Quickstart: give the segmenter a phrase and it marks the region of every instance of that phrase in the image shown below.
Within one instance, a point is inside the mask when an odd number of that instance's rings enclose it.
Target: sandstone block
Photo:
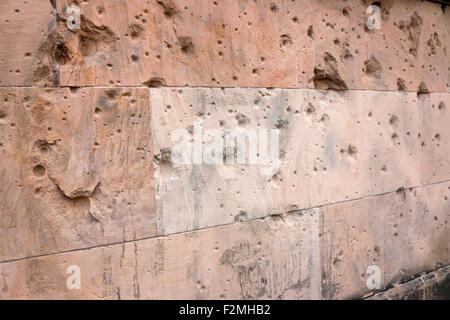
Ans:
[[[60,68],[62,85],[104,85],[195,86],[308,87],[308,80],[312,75],[313,56],[312,43],[306,34],[310,19],[305,1],[251,1],[247,2],[223,1],[212,2],[181,0],[129,0],[98,0],[79,3],[82,15],[81,30],[68,30],[64,20],[71,16],[64,11],[73,1],[57,0],[57,8],[62,20],[58,27],[72,58]]]
[[[425,270],[434,270],[450,263],[450,235],[448,227],[450,207],[448,199],[450,191],[450,182],[409,190],[402,190],[383,196],[354,201],[322,208],[321,217],[321,246],[323,283],[322,296],[327,299],[360,298],[372,291],[367,286],[367,268],[373,264],[380,268],[381,290],[389,284],[401,283],[417,276]]]
[[[250,87],[328,88],[337,90],[358,89],[417,91],[422,83],[429,91],[446,91],[447,72],[446,53],[448,38],[446,16],[438,5],[429,2],[393,1],[381,1],[381,28],[376,30],[369,30],[366,23],[370,15],[366,12],[370,2],[354,1],[338,4],[328,1],[250,1],[246,3],[190,1],[182,0],[127,1],[119,0],[112,1],[98,0],[79,3],[82,15],[81,30],[68,30],[65,20],[71,15],[65,11],[73,1],[59,0],[57,4],[58,13],[62,18],[57,28],[70,58],[61,65],[61,83],[65,85],[118,85]]]
[[[320,258],[318,244],[318,211],[309,211],[302,214],[292,214],[284,219],[272,218],[165,237],[115,245],[7,263],[0,264],[1,284],[0,298],[5,299],[168,299],[256,299],[279,298],[302,299],[320,298]],[[67,278],[66,269],[73,264],[79,266],[81,273],[81,289],[69,290],[66,285]]]
[[[420,184],[419,145],[417,137],[420,123],[416,93],[378,92],[364,92],[354,91],[342,93],[312,90],[258,89],[151,88],[153,143],[157,160],[155,164],[156,195],[160,234],[168,234],[266,216],[394,191],[401,187],[412,187]],[[184,129],[189,132],[193,150],[196,125],[202,126],[204,134],[209,129],[218,129],[223,136],[228,129],[264,130],[264,134],[270,135],[271,130],[278,130],[280,137],[279,155],[280,166],[268,173],[263,171],[271,167],[237,162],[235,151],[232,147],[231,156],[235,156],[233,165],[224,160],[217,164],[195,163],[192,155],[189,164],[173,163],[171,156],[179,144],[174,135],[175,130]],[[250,153],[248,140],[245,149],[247,161]],[[224,146],[224,154],[230,154],[230,148]],[[204,140],[204,146],[211,142]]]
[[[446,58],[449,35],[445,27],[447,18],[440,6],[426,1],[422,2],[402,0],[398,1],[385,0],[378,2],[381,7],[380,29],[368,29],[367,21],[371,15],[366,11],[373,1],[352,1],[340,2],[321,0],[311,2],[312,28],[315,52],[315,87],[324,89],[328,88],[341,90],[346,88],[357,89],[417,91],[422,82],[429,91],[446,91],[445,85],[447,74]]]
[[[0,242],[0,261],[15,259],[147,237],[156,235],[156,218],[154,208],[153,160],[150,124],[150,112],[148,108],[148,89],[51,89],[18,88],[14,89],[0,89],[0,152],[2,160],[0,164],[0,232],[2,236]]]
[[[50,1],[33,0],[27,1],[18,1],[4,0],[0,2],[0,43],[2,43],[0,50],[0,86],[53,86],[57,84],[57,64],[62,58],[59,53],[62,53],[57,49],[58,38],[56,30],[56,18]]]
[[[427,184],[450,180],[450,142],[448,138],[450,135],[450,93],[433,93],[431,94],[424,94],[419,100],[419,105],[421,116],[423,123],[419,138],[422,153],[421,160],[422,184]]]

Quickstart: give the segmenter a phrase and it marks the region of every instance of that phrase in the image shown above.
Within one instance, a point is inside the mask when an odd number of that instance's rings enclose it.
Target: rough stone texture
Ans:
[[[156,219],[155,215],[150,120],[148,89],[22,89],[11,89],[0,89],[0,154],[2,160],[0,164],[0,234],[0,261],[39,255],[156,235]]]
[[[450,300],[450,267],[445,267],[420,277],[391,289],[385,292],[380,293],[368,299],[373,300]]]
[[[71,59],[61,66],[61,84],[66,85],[91,85],[208,86],[289,87],[345,90],[349,89],[366,89],[416,91],[423,81],[430,91],[446,91],[447,68],[445,51],[449,36],[446,27],[446,17],[439,6],[427,2],[411,1],[382,1],[382,15],[381,30],[369,30],[366,26],[368,5],[363,1],[337,2],[321,0],[280,1],[216,2],[177,0],[88,1],[80,4],[86,26],[76,32],[67,30],[65,8],[75,1],[59,0],[57,8],[62,20],[57,28],[69,50]]]
[[[435,183],[441,181],[445,181],[450,179],[450,140],[446,138],[450,136],[450,93],[433,93],[431,94],[426,94],[419,98],[419,104],[420,112],[423,123],[419,138],[422,151],[422,156],[421,160],[422,166],[422,184]]]
[[[446,53],[450,37],[445,27],[447,18],[439,6],[425,1],[393,0],[384,0],[379,2],[381,6],[381,30],[369,30],[365,24],[369,16],[366,12],[367,8],[373,1],[337,1],[319,0],[312,2],[312,22],[314,38],[315,60],[315,67],[320,70],[328,70],[326,81],[319,81],[322,88],[335,87],[339,79],[343,80],[348,88],[361,89],[416,91],[421,83],[425,83],[430,91],[446,91],[445,85],[447,74],[445,63]],[[398,86],[399,79],[404,85]]]
[[[53,299],[58,298],[89,299],[235,299],[320,298],[320,272],[318,212],[313,210],[302,214],[292,214],[283,220],[278,217],[211,229],[147,240],[50,256],[5,264],[0,264],[1,283],[0,299]],[[81,290],[66,290],[66,268],[74,264],[80,266],[82,273]]]
[[[161,153],[168,152],[168,159],[156,162],[156,189],[160,234],[167,234],[275,214],[373,195],[396,190],[401,187],[412,187],[420,184],[420,154],[418,137],[420,124],[416,95],[412,93],[353,92],[341,93],[311,90],[265,89],[162,89],[151,89],[151,98],[155,153],[161,159]],[[173,131],[181,128],[187,129],[199,122],[205,130],[212,128],[280,129],[280,146],[281,168],[268,176],[262,175],[260,166],[250,165],[178,165],[171,162],[170,151],[178,144],[170,139]],[[174,216],[173,212],[184,212]]]
[[[313,56],[312,43],[306,34],[311,19],[305,1],[277,1],[272,8],[271,1],[226,2],[222,1],[159,0],[98,0],[80,3],[86,27],[78,32],[68,31],[64,21],[57,26],[71,53],[72,59],[66,64],[61,66],[61,85],[117,85],[222,86],[233,86],[240,85],[256,87],[307,87],[312,74]],[[63,18],[66,5],[74,1],[59,0],[57,4],[58,12]]]
[[[0,0],[0,7],[1,16],[0,23],[0,43],[2,43],[0,50],[0,86],[27,86],[31,85],[46,86],[57,85],[57,64],[59,57],[56,48],[57,39],[56,30],[56,19],[53,13],[53,9],[50,1],[35,0],[21,1]]]
[[[450,92],[450,55],[448,52],[448,45],[450,37],[450,10],[446,10],[445,15],[445,19],[447,31],[447,41],[446,39],[447,47],[447,55],[446,53],[447,61],[447,92]]]
[[[406,281],[426,270],[433,270],[450,263],[448,222],[450,209],[448,200],[442,201],[442,197],[449,195],[450,182],[431,186],[354,201],[317,209],[303,211],[220,227],[163,237],[0,264],[1,284],[3,289],[0,293],[1,299],[34,298],[44,299],[67,298],[111,299],[265,299],[270,298],[299,299],[314,298],[318,299],[361,298],[373,293],[366,286],[366,267],[376,263],[382,270],[382,288]],[[75,264],[81,267],[81,290],[70,290],[66,289],[67,267]],[[427,290],[432,291],[433,287],[428,285]],[[439,291],[435,289],[433,294],[437,296]]]
[[[366,9],[374,1],[282,0],[237,1],[169,0],[0,0],[0,135],[0,299],[38,298],[113,299],[312,299],[382,298],[393,299],[448,299],[450,162],[449,122],[450,92],[450,11],[428,1],[379,0],[382,12],[381,30],[368,30]],[[242,129],[279,130],[281,166],[271,173],[267,166],[225,163],[236,148],[224,148],[224,163],[215,165],[178,165],[170,158],[178,143],[170,138],[176,129],[186,129],[193,139],[196,123],[207,129]],[[380,266],[383,293],[366,288],[368,265]],[[67,289],[67,266],[81,266],[82,290]],[[67,5],[81,6],[81,30],[67,29]]]
[[[373,264],[379,266],[382,272],[381,280],[382,288],[386,288],[390,284],[401,283],[420,273],[424,270],[433,270],[450,264],[450,233],[448,225],[450,217],[450,182],[409,190],[401,190],[385,196],[366,199],[322,208],[321,217],[321,247],[323,283],[322,296],[327,299],[360,298],[371,292],[366,286],[366,268]]]

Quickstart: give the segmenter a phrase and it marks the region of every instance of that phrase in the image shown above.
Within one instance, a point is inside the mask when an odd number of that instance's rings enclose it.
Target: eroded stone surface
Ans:
[[[311,19],[305,1],[257,1],[241,2],[173,0],[140,0],[122,1],[97,0],[79,3],[83,17],[80,31],[74,32],[67,29],[64,20],[59,25],[59,32],[63,36],[72,57],[68,63],[61,66],[61,83],[65,85],[137,85],[202,86],[307,87],[312,74],[313,55],[312,44],[306,33]],[[66,19],[65,8],[74,1],[59,0],[57,5],[60,16]]]
[[[448,228],[450,208],[450,182],[410,190],[400,189],[395,193],[380,197],[370,198],[323,208],[321,214],[321,246],[323,283],[322,296],[327,299],[360,298],[372,291],[366,287],[368,265],[377,265],[381,271],[381,290],[389,284],[400,283],[413,278],[425,270],[433,270],[450,264],[450,233]]]
[[[422,184],[427,184],[442,181],[446,181],[450,179],[450,140],[447,138],[450,137],[450,93],[433,93],[425,94],[419,98],[419,106],[423,123],[419,138],[421,147],[422,156],[421,160],[422,166]]]
[[[61,51],[57,49],[58,38],[56,30],[56,20],[51,3],[51,1],[34,0],[24,1],[1,0],[0,3],[0,43],[2,43],[0,50],[0,86],[28,86],[32,85],[45,86],[53,86],[57,84],[57,64],[61,59],[60,55]]]
[[[167,234],[260,217],[393,191],[401,187],[412,187],[420,184],[419,145],[418,136],[420,123],[416,93],[347,92],[341,93],[311,90],[267,89],[162,89],[151,89],[152,118],[154,134],[156,192],[160,234]],[[174,163],[170,155],[179,142],[171,138],[176,129],[186,129],[194,139],[194,128],[195,124],[201,124],[205,133],[207,129],[220,129],[223,134],[225,129],[239,128],[252,130],[265,129],[268,136],[273,128],[280,131],[280,168],[267,175],[263,171],[269,167],[248,164],[234,165],[227,164],[225,160],[217,164],[195,164],[185,165]],[[205,140],[205,147],[211,142]]]
[[[1,210],[0,221],[0,261],[7,260],[152,236],[156,234],[156,221],[154,207],[154,196],[150,120],[148,89],[0,89],[0,152],[2,160],[0,166],[0,206]]]
[[[327,70],[325,79],[319,79],[319,87],[323,89],[332,88],[344,89],[341,80],[347,88],[364,89],[411,91],[417,91],[422,81],[430,91],[446,91],[447,68],[445,64],[449,35],[445,27],[447,19],[440,6],[426,1],[422,2],[403,0],[398,1],[386,0],[377,2],[381,7],[381,22],[380,29],[369,30],[366,23],[370,15],[366,11],[373,1],[345,1],[338,3],[334,1],[321,0],[312,2],[312,26],[316,56],[315,61],[315,70]]]
[[[68,253],[4,264],[0,264],[1,284],[0,298],[5,299],[52,299],[56,298],[85,299],[259,299],[276,298],[295,299],[320,298],[320,271],[318,212],[314,210],[290,215],[283,220],[278,217],[178,235]],[[81,270],[81,290],[68,290],[66,286],[66,269],[71,265],[78,265]]]
[[[61,83],[67,85],[91,85],[208,86],[289,87],[343,90],[354,89],[417,91],[422,82],[431,91],[446,91],[447,72],[446,51],[449,36],[446,27],[446,16],[438,5],[427,2],[395,1],[381,1],[382,15],[381,30],[369,30],[366,25],[369,15],[366,11],[371,2],[353,1],[338,3],[327,1],[285,1],[213,2],[176,0],[90,1],[81,3],[82,30],[74,32],[67,29],[65,7],[75,1],[59,0],[58,12],[63,19],[58,29],[70,53],[70,60],[61,66]]]

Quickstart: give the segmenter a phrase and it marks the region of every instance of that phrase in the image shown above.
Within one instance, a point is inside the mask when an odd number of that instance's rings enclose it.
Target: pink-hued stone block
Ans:
[[[420,151],[418,137],[420,122],[416,93],[357,91],[342,93],[326,91],[290,89],[272,89],[151,88],[153,144],[158,161],[155,162],[156,195],[160,234],[168,234],[245,220],[395,191],[401,187],[412,187],[420,184]],[[225,164],[179,165],[171,161],[171,151],[179,144],[172,140],[172,135],[177,128],[191,130],[196,123],[201,124],[205,133],[207,129],[251,129],[280,130],[280,169],[266,176],[261,173],[262,166],[249,164],[237,165]]]
[[[14,89],[0,89],[0,158],[0,212],[0,261],[22,258],[142,238],[156,235],[156,217],[154,209],[153,162],[150,122],[150,112],[148,108],[148,89],[51,89],[18,88]]]
[[[448,226],[450,209],[450,182],[413,189],[402,189],[390,194],[321,208],[321,247],[323,283],[322,296],[327,299],[337,299],[360,298],[372,292],[367,286],[367,268],[371,265],[377,265],[381,272],[381,289],[385,289],[388,284],[394,285],[419,275],[423,270],[434,270],[450,263],[450,235]]]
[[[57,85],[57,65],[58,57],[56,53],[57,35],[56,18],[50,1],[34,0],[23,1],[7,0],[2,0],[0,3],[0,43],[2,43],[0,50],[0,86],[53,86]]]
[[[166,237],[60,254],[4,264],[0,264],[0,285],[4,288],[0,292],[0,299],[197,299],[305,299],[320,298],[320,260],[318,244],[318,211],[309,211],[302,214],[293,214],[283,219],[277,217]],[[68,290],[66,284],[68,277],[66,270],[71,265],[78,265],[81,270],[81,290]]]

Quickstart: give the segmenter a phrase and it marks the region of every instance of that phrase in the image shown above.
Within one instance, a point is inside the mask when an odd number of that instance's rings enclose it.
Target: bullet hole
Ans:
[[[314,26],[310,25],[307,30],[307,34],[309,38],[310,37],[312,39],[314,39],[313,28],[313,27]]]
[[[382,172],[387,172],[388,170],[386,165],[383,165],[381,169]]]
[[[270,9],[272,13],[277,13],[279,11],[279,7],[277,6],[278,5],[272,2],[270,5]]]
[[[406,190],[404,187],[401,187],[396,190],[396,194],[404,201],[406,200],[406,195],[407,197]]]
[[[68,63],[71,60],[72,56],[72,55],[69,49],[65,43],[61,42],[59,42],[56,46],[55,53],[55,57],[59,64],[64,65]]]
[[[78,92],[79,88],[80,87],[70,87],[69,89],[72,94],[76,94]]]
[[[46,170],[44,166],[42,165],[38,165],[33,168],[33,174],[37,177],[42,177],[46,174]]]
[[[349,9],[348,7],[344,7],[342,10],[342,12],[343,16],[344,16],[348,17],[349,15]]]
[[[185,54],[190,54],[194,52],[195,47],[192,38],[188,36],[181,36],[177,38],[179,43],[181,47],[181,51]]]
[[[131,38],[134,40],[141,38],[143,38],[145,31],[145,30],[141,25],[137,24],[133,24],[129,26],[129,28],[128,32]]]
[[[34,193],[35,191],[35,195],[39,196],[41,194],[42,188],[43,187],[37,187],[39,188],[35,188]]]
[[[324,122],[329,120],[329,118],[328,114],[323,114],[320,120],[320,122]]]
[[[105,8],[102,6],[98,6],[96,9],[98,15],[101,15],[105,13]]]
[[[349,143],[347,150],[347,154],[352,157],[356,157],[356,155],[358,152],[358,151],[356,147],[350,144]]]
[[[401,78],[398,78],[397,81],[397,85],[398,91],[407,91],[406,81]]]
[[[235,117],[238,123],[238,125],[244,125],[250,123],[250,121],[245,115],[241,113],[237,113]]]
[[[442,101],[441,101],[438,106],[438,109],[441,110],[445,110],[445,103]]]
[[[389,124],[392,126],[397,127],[399,122],[399,118],[395,115],[392,115],[389,121]]]
[[[328,90],[326,89],[339,90],[347,90],[348,88],[346,84],[342,79],[339,74],[337,66],[337,62],[335,58],[329,53],[325,51],[324,57],[324,61],[325,67],[321,68],[315,67],[314,70],[314,76],[312,80],[314,81],[314,87],[317,89]]]
[[[234,217],[234,221],[236,222],[240,222],[243,221],[248,220],[248,216],[247,212],[243,211],[240,211],[240,213]]]
[[[98,107],[96,107],[94,111],[94,112],[96,115],[100,115],[102,112],[102,110]]]
[[[430,94],[429,93],[429,91],[425,83],[423,82],[421,82],[418,88],[417,92],[417,96],[420,97],[424,95]]]
[[[287,34],[282,34],[280,38],[280,47],[286,47],[292,45],[293,42],[291,36]]]
[[[309,102],[307,107],[306,110],[306,114],[309,116],[313,115],[315,113],[315,109],[313,105]]]
[[[278,119],[275,124],[275,128],[278,129],[282,129],[288,127],[289,123],[287,120],[283,119]]]
[[[135,55],[132,55],[131,58],[133,62],[137,62],[139,60],[139,56]]]
[[[142,84],[148,87],[157,87],[166,86],[166,84],[164,78],[158,77],[153,77],[150,79]]]
[[[178,10],[172,0],[158,0],[157,3],[162,7],[164,15],[167,17],[171,17],[175,15],[178,11]]]
[[[297,18],[296,16],[292,18],[292,20],[294,23],[298,23],[299,21],[298,16]]]
[[[48,156],[50,153],[50,149],[48,145],[42,145],[39,149],[39,150],[41,154],[41,155],[46,156]]]
[[[365,66],[363,70],[366,74],[376,78],[380,78],[382,69],[380,62],[379,62],[372,54],[369,60],[364,61],[364,66]]]
[[[108,99],[113,100],[115,100],[117,98],[118,94],[117,90],[113,89],[109,90],[106,90],[105,93]]]

